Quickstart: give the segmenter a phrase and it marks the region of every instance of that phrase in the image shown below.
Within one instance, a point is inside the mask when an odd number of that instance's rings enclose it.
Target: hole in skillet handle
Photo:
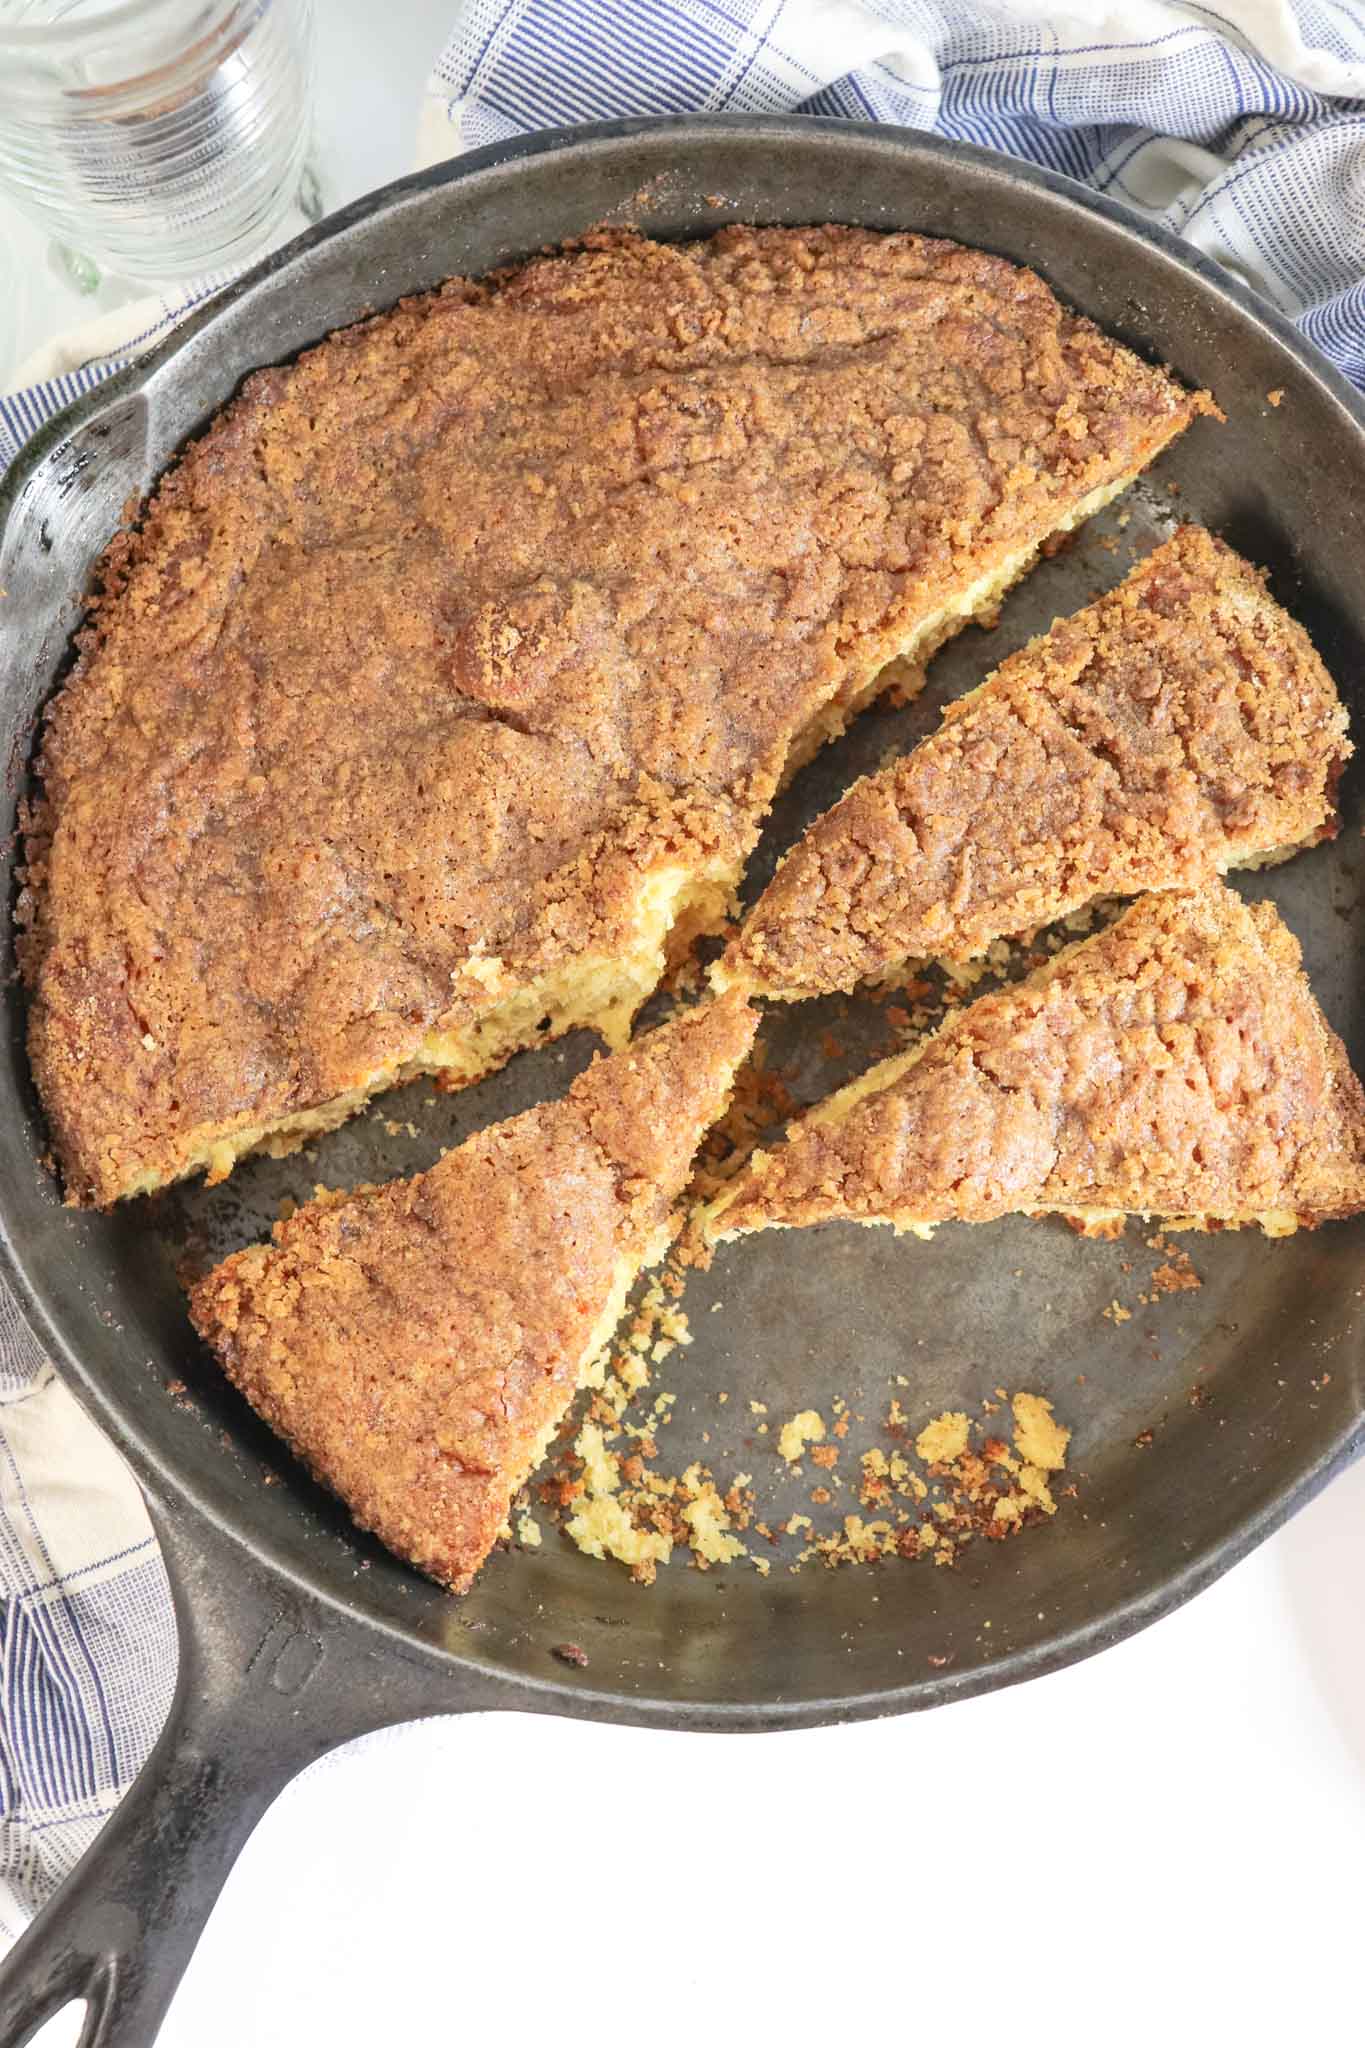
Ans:
[[[35,2048],[88,2048],[88,2035],[85,2031],[92,2009],[88,2000],[72,1999],[47,2021],[32,2038]]]
[[[76,1869],[0,1965],[0,2048],[20,2048],[75,1999],[88,2004],[77,2048],[150,2048],[229,1871],[260,1817],[291,1778],[328,1750],[365,1732],[403,1720],[504,1704],[491,1683],[453,1677],[448,1664],[394,1649],[365,1625],[314,1600],[184,1504],[169,1508],[152,1496],[148,1503],[171,1581],[179,1639],[179,1679],[167,1721],[144,1767]]]

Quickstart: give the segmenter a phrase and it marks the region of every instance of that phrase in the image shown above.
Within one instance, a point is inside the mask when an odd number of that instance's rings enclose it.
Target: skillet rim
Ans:
[[[87,1366],[65,1330],[59,1303],[32,1277],[12,1233],[8,1189],[0,1185],[0,1273],[35,1336],[77,1398],[118,1447],[165,1514],[188,1508],[273,1581],[325,1609],[330,1616],[470,1682],[474,1697],[450,1705],[499,1706],[642,1724],[757,1730],[811,1726],[918,1710],[1040,1676],[1112,1646],[1192,1598],[1269,1536],[1365,1448],[1365,1391],[1354,1418],[1315,1460],[1276,1487],[1273,1497],[1187,1563],[1127,1597],[1104,1603],[1089,1621],[958,1677],[945,1673],[829,1699],[712,1701],[639,1694],[516,1671],[469,1648],[434,1643],[392,1618],[367,1610],[362,1585],[349,1598],[281,1556],[225,1492],[218,1496],[181,1476],[156,1434],[140,1426],[100,1368]],[[34,475],[71,438],[132,392],[147,391],[222,314],[276,274],[300,265],[312,250],[418,195],[554,153],[577,158],[637,140],[670,137],[692,142],[713,134],[838,148],[845,139],[880,147],[902,168],[920,158],[969,166],[979,177],[1046,196],[1050,226],[1060,227],[1069,208],[1100,217],[1123,239],[1155,252],[1191,275],[1203,296],[1249,318],[1344,415],[1365,448],[1365,398],[1271,305],[1179,238],[1122,204],[1061,175],[991,151],[897,126],[796,115],[683,115],[624,119],[542,131],[493,144],[401,178],[355,201],[271,255],[196,310],[157,347],[73,402],[25,443],[0,485],[0,536]]]

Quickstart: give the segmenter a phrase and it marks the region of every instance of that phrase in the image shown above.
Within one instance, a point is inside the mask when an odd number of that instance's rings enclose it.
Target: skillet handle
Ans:
[[[167,1722],[147,1762],[73,1873],[0,1965],[0,2048],[20,2048],[40,2025],[74,1998],[89,2001],[78,2048],[150,2048],[230,1868],[261,1815],[290,1778],[333,1746],[394,1721],[494,1703],[468,1698],[447,1667],[408,1656],[331,1614],[261,1566],[195,1514],[162,1511],[149,1500],[174,1592],[179,1639],[179,1678]]]

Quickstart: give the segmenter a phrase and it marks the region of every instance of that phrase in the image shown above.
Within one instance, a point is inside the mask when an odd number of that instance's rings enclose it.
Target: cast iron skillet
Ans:
[[[1365,1440],[1359,1222],[1271,1245],[1253,1235],[1192,1240],[1202,1290],[1141,1304],[1157,1256],[1134,1228],[1120,1245],[1085,1245],[1048,1223],[943,1232],[931,1248],[844,1226],[731,1246],[687,1296],[697,1343],[665,1370],[681,1399],[665,1443],[670,1470],[701,1453],[726,1481],[742,1463],[770,1502],[776,1461],[748,1411],[753,1396],[778,1417],[843,1394],[864,1417],[849,1445],[872,1442],[892,1391],[921,1419],[948,1405],[976,1408],[997,1382],[1047,1392],[1073,1427],[1077,1495],[1047,1528],[969,1551],[961,1569],[693,1571],[678,1561],[648,1590],[548,1533],[540,1549],[495,1558],[465,1601],[452,1600],[355,1534],[223,1385],[189,1332],[173,1265],[264,1234],[281,1195],[414,1169],[467,1131],[562,1086],[586,1043],[522,1059],[493,1081],[443,1101],[421,1088],[323,1142],[315,1158],[251,1164],[212,1197],[194,1189],[105,1218],[64,1212],[47,1174],[11,972],[7,1058],[0,1065],[0,1258],[34,1331],[146,1486],[175,1590],[182,1651],[176,1702],[154,1756],[86,1859],[0,1972],[0,2042],[8,2048],[71,1996],[91,2000],[83,2043],[143,2048],[153,2035],[229,1865],[263,1809],[293,1772],[356,1732],[427,1713],[506,1707],[702,1729],[777,1729],[927,1707],[1047,1671],[1112,1643],[1207,1585],[1324,1483]],[[838,221],[943,233],[1028,263],[1109,330],[1220,396],[1228,424],[1200,423],[1104,532],[1039,569],[990,638],[971,631],[938,661],[927,697],[907,712],[875,712],[796,782],[754,870],[849,778],[935,721],[944,696],[971,684],[1011,645],[1118,576],[1180,513],[1203,518],[1266,566],[1354,700],[1365,630],[1365,408],[1268,308],[1170,238],[1065,181],[989,155],[886,129],[794,119],[622,122],[495,147],[390,187],[340,214],[261,267],[149,358],[70,410],[26,451],[0,500],[0,669],[11,832],[37,713],[60,673],[91,565],[121,513],[256,365],[277,362],[365,310],[460,271],[478,273],[613,216],[669,236],[709,232],[727,221]],[[1272,891],[1300,936],[1321,999],[1361,1065],[1365,1020],[1358,989],[1360,784],[1349,777],[1341,839],[1250,885]],[[774,1016],[778,1057],[796,1061],[798,1094],[830,1085],[819,1032],[834,1016],[852,1059],[876,1039],[875,1013],[812,1008]],[[588,1655],[578,1670],[551,1655],[567,1639]],[[1101,1312],[1117,1296],[1133,1313],[1117,1328]]]

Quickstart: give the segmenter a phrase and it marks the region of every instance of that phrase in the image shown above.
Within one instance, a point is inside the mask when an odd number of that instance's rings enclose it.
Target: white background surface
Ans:
[[[1362,2038],[1355,1961],[1361,1938],[1365,1795],[1365,1468],[1358,1468],[1195,1605],[1100,1659],[1023,1688],[921,1718],[770,1738],[687,1737],[497,1715],[426,1723],[356,1743],[305,1774],[268,1813],[233,1874],[161,2036],[161,2048],[353,2048],[542,2039],[558,2048],[691,2044],[1006,2039],[1016,2048],[1082,2041],[1112,2048],[1156,2036],[1175,2044]],[[407,169],[422,80],[447,26],[449,0],[320,0],[323,48],[318,158],[329,208]],[[28,272],[24,350],[80,308],[37,268]],[[74,2036],[63,2024],[44,2033],[52,2048]]]
[[[1358,1985],[1365,1805],[1365,1467],[1358,1468],[1208,1594],[1130,1643],[1046,1680],[921,1717],[772,1737],[686,1736],[495,1715],[417,1725],[363,1742],[314,1767],[268,1813],[235,1870],[162,2034],[161,2048],[347,2048],[493,2040],[581,2048],[902,2043],[1115,2048],[1156,2040],[1175,2048],[1362,2039]]]

